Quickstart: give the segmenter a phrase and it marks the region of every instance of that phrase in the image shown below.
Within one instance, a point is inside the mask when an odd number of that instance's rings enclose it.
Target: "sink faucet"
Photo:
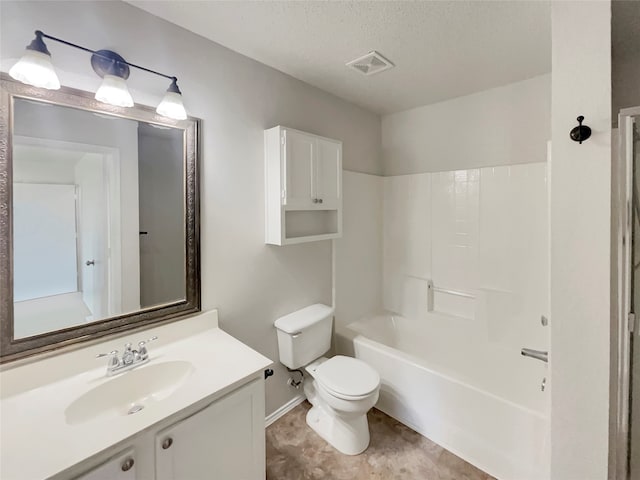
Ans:
[[[118,350],[114,350],[108,353],[103,353],[96,355],[96,358],[109,357],[106,376],[112,376],[127,371],[146,363],[149,361],[149,354],[146,345],[150,342],[155,340],[159,337],[155,336],[150,339],[138,342],[138,350],[132,349],[132,343],[126,343],[124,348],[125,348],[121,358],[118,358]]]

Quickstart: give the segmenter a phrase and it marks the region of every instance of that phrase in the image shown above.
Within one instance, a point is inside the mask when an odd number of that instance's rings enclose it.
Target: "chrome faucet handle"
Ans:
[[[118,359],[118,350],[114,350],[108,353],[101,353],[96,355],[96,358],[109,357],[110,357],[108,364],[108,367],[115,367],[119,365],[120,363]]]
[[[125,365],[129,365],[133,363],[137,352],[132,351],[132,344],[130,343],[126,343],[124,349],[125,347],[125,349],[122,356],[122,363]]]
[[[146,348],[146,344],[147,344],[158,339],[157,335],[147,340],[141,341],[138,344],[138,353],[141,360],[146,360],[147,357],[148,359],[148,349]]]

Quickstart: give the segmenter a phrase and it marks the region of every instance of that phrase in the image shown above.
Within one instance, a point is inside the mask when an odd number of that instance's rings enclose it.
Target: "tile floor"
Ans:
[[[370,447],[362,454],[357,456],[345,456],[331,447],[306,425],[305,416],[311,405],[305,401],[266,429],[267,480],[473,480],[496,480],[490,476],[376,409],[371,410],[368,415],[371,435]]]

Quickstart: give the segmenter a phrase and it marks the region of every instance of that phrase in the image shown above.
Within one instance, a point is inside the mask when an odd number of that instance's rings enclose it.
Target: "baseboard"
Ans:
[[[265,422],[265,428],[269,426],[294,408],[302,403],[306,398],[305,394],[300,394],[292,399],[288,402],[266,417]]]

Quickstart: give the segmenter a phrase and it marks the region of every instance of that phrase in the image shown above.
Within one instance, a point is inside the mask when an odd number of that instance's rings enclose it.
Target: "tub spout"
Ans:
[[[548,362],[548,352],[546,351],[542,351],[526,348],[522,348],[521,351],[521,355],[528,357],[529,357],[542,361],[546,363]]]

